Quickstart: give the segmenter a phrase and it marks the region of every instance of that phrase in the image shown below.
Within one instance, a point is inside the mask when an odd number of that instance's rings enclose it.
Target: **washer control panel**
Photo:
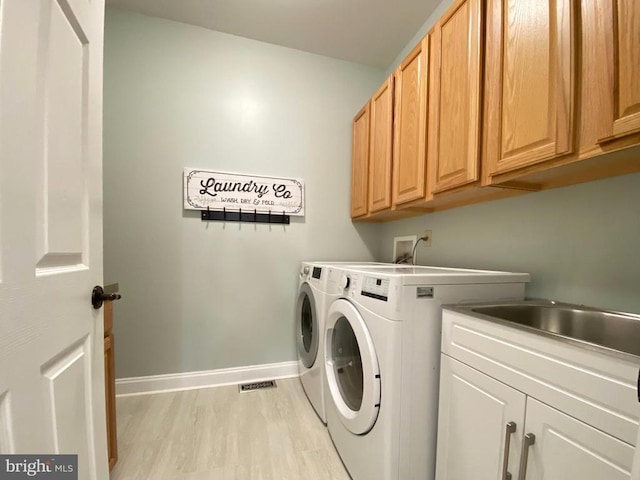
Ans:
[[[368,277],[364,276],[363,283],[361,293],[362,295],[384,301],[388,301],[389,295],[390,282],[389,279],[383,279],[372,277]]]
[[[351,272],[342,272],[336,279],[336,287],[338,292],[348,297],[355,298],[355,296],[358,291],[359,279],[359,275],[355,273]]]

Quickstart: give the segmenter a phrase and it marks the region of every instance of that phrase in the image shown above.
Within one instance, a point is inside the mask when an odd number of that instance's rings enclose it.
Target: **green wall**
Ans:
[[[383,79],[383,71],[183,24],[117,10],[106,11],[104,107],[104,207],[105,283],[119,282],[124,297],[116,307],[115,335],[117,339],[116,376],[125,377],[206,370],[296,360],[293,323],[299,265],[302,260],[371,260],[379,256],[379,240],[375,225],[353,225],[350,216],[351,119]],[[306,182],[305,218],[294,218],[289,226],[211,222],[201,222],[198,212],[184,212],[182,206],[182,167],[190,167],[251,174],[301,178]]]
[[[423,264],[530,272],[532,280],[526,291],[528,297],[545,298],[631,312],[640,313],[640,173],[523,195],[517,197],[458,208],[388,223],[381,225],[381,260],[392,261],[394,236],[421,235],[424,230],[432,229],[432,247],[417,247],[417,263]]]
[[[387,72],[156,18],[110,9],[106,15],[104,106],[104,213],[105,283],[119,282],[124,298],[116,306],[117,377],[125,377],[207,370],[296,360],[293,320],[298,267],[301,260],[392,260],[393,237],[433,231],[432,248],[418,247],[418,264],[524,271],[533,276],[527,295],[640,313],[640,173],[515,197],[382,224],[353,224],[349,217],[352,118],[396,64],[448,6],[451,0],[444,0]],[[201,222],[197,213],[182,210],[182,167],[304,178],[306,185],[306,215],[286,226]]]

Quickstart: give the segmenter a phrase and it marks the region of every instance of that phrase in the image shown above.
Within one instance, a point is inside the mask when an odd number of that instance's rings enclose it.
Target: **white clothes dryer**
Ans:
[[[324,350],[325,376],[325,404],[328,430],[337,450],[353,480],[434,480],[435,468],[442,305],[483,300],[521,300],[524,296],[524,284],[530,280],[528,274],[427,267],[396,266],[392,268],[363,267],[333,268],[327,280],[326,290],[335,297],[328,307]]]
[[[382,264],[374,262],[302,262],[299,274],[298,292],[296,310],[296,336],[298,356],[298,370],[303,388],[311,404],[322,422],[326,424],[326,418],[324,402],[324,364],[322,354],[324,347],[324,329],[327,304],[338,295],[329,296],[326,290],[326,280],[333,265],[348,266],[384,266],[390,264]]]

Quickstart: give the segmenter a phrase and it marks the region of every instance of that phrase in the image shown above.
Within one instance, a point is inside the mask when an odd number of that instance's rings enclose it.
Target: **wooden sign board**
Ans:
[[[243,210],[264,213],[282,214],[296,216],[304,216],[304,180],[296,179],[239,174],[184,168],[184,209],[193,210],[221,210],[225,209],[234,211]]]

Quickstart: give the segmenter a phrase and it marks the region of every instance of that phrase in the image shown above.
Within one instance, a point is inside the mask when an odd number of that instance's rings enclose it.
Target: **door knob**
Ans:
[[[122,298],[121,294],[116,293],[106,294],[101,286],[94,286],[91,297],[91,302],[94,309],[98,309],[102,307],[104,301],[113,301]]]

